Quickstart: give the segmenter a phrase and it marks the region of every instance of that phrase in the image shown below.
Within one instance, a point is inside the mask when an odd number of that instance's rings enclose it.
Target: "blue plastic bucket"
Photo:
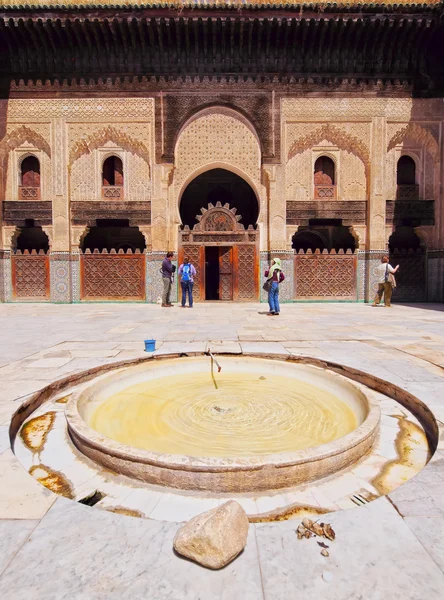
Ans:
[[[153,339],[148,339],[150,340],[144,340],[145,347],[145,351],[147,352],[151,352],[155,351],[155,342],[157,342]]]

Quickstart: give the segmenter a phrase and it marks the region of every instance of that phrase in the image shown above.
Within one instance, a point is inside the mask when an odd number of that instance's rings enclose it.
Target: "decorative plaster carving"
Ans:
[[[44,139],[42,135],[38,133],[34,130],[24,125],[6,134],[6,136],[0,141],[0,152],[3,150],[11,151],[25,143],[29,144],[34,147],[40,149],[47,154],[48,157],[51,157],[51,149],[49,143]]]
[[[305,151],[320,143],[321,141],[326,140],[336,145],[340,148],[357,155],[366,166],[370,161],[370,156],[368,147],[361,139],[349,134],[342,128],[329,123],[325,123],[298,139],[292,144],[288,153],[288,161],[297,154]]]
[[[416,123],[408,123],[390,139],[387,150],[388,151],[403,143],[405,139],[410,139],[414,140],[422,146],[426,148],[433,158],[435,163],[439,162],[439,146],[435,138],[431,132]]]
[[[117,128],[112,126],[108,126],[100,131],[93,134],[86,139],[77,141],[74,145],[69,154],[69,167],[80,157],[84,155],[89,154],[94,150],[104,146],[108,142],[113,142],[124,150],[141,157],[149,166],[149,151],[145,144],[139,141],[134,139],[126,133]]]

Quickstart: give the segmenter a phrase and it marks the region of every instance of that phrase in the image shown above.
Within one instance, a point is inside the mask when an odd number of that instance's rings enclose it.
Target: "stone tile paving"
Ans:
[[[444,422],[444,314],[442,305],[399,305],[377,310],[363,304],[285,304],[280,317],[265,317],[263,304],[196,304],[193,311],[163,310],[158,305],[0,305],[0,550],[0,598],[101,599],[249,599],[310,598],[355,599],[439,599],[444,588],[444,428],[441,424],[441,442],[433,461],[416,477],[390,495],[361,508],[328,515],[337,532],[337,540],[330,545],[331,558],[322,558],[315,540],[297,540],[294,532],[296,521],[251,526],[248,545],[241,557],[221,572],[210,572],[172,554],[172,542],[177,526],[173,523],[138,519],[91,509],[53,495],[35,482],[19,464],[9,448],[7,428],[12,414],[28,395],[66,374],[106,363],[144,355],[143,338],[155,337],[158,352],[200,352],[210,345],[215,351],[284,353],[312,356],[353,366],[406,388],[427,403],[440,421]]]

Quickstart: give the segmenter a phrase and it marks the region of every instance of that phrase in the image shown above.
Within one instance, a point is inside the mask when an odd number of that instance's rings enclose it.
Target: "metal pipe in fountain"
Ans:
[[[207,354],[208,353],[211,359],[211,376],[213,380],[216,389],[218,389],[218,386],[214,376],[213,367],[213,363],[215,363],[216,364],[218,369],[218,373],[220,372],[222,368],[219,363],[215,358],[210,349],[208,348]]]

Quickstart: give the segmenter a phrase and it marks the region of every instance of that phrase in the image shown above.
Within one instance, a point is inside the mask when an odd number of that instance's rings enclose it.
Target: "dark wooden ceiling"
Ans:
[[[390,78],[409,77],[417,89],[426,88],[437,91],[444,87],[444,27],[440,17],[435,14],[341,16],[337,14],[304,16],[272,16],[258,18],[255,14],[239,16],[233,15],[215,16],[207,13],[200,16],[152,16],[147,10],[142,15],[128,14],[114,18],[81,14],[79,18],[48,14],[26,18],[4,14],[0,21],[0,73],[7,78],[57,78],[73,76],[153,75],[157,76],[206,75],[226,75],[259,77],[276,76],[283,81],[296,76],[328,76]]]

